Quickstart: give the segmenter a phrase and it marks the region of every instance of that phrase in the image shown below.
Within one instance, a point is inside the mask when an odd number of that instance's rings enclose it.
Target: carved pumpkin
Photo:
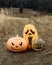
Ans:
[[[33,40],[32,43],[32,49],[36,51],[40,51],[40,50],[44,49],[45,42],[41,39],[35,39],[37,40]]]
[[[27,48],[27,43],[25,39],[20,37],[12,37],[14,38],[10,38],[7,42],[7,48],[9,51],[18,52],[25,51]]]
[[[36,29],[33,25],[29,24],[28,24],[26,25],[25,26],[23,32],[23,36],[26,40],[28,44],[28,49],[31,49],[32,47],[32,42],[33,38],[34,40],[38,38],[38,34]]]

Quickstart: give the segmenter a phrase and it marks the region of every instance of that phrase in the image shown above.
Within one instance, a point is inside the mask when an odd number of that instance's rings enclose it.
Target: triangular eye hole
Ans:
[[[30,31],[28,30],[24,33],[26,34]]]
[[[36,33],[30,29],[30,31],[34,34]]]
[[[22,42],[18,45],[22,46]]]
[[[14,47],[14,43],[12,42],[11,43]]]

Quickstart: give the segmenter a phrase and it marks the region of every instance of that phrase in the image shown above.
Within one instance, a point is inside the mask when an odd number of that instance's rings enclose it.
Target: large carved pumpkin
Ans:
[[[10,51],[17,52],[21,52],[27,50],[27,43],[25,39],[20,37],[14,37],[10,38],[7,42],[7,46],[6,44],[8,50]]]
[[[32,24],[29,24],[25,25],[23,32],[23,36],[26,40],[28,44],[28,49],[31,49],[32,47],[32,42],[33,38],[34,40],[38,38],[38,34],[36,29]]]

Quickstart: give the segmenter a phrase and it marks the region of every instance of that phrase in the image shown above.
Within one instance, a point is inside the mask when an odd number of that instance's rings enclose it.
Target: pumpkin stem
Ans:
[[[17,35],[16,37],[18,38],[20,36]]]

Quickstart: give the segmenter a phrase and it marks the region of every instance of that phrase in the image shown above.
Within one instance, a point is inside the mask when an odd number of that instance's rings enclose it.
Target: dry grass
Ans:
[[[26,18],[23,17],[21,19],[19,15],[19,17],[11,17],[3,15],[4,16],[0,16],[0,65],[52,65],[52,16],[50,15],[40,15],[38,14],[35,18],[34,15]],[[46,49],[39,52],[29,51],[22,53],[15,53],[9,52],[6,50],[6,46],[4,45],[6,45],[6,41],[11,37],[16,36],[18,33],[20,37],[21,36],[22,36],[24,26],[26,25],[24,24],[27,24],[30,23],[34,25],[37,29],[39,36],[44,39],[47,45],[47,48]],[[20,15],[22,16],[22,14]]]

